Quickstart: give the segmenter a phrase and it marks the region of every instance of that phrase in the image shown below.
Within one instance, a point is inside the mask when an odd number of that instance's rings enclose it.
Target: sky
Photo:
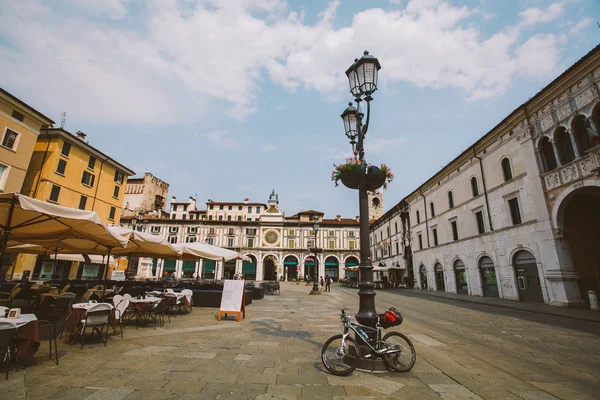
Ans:
[[[321,210],[329,219],[339,214],[348,219],[358,215],[358,192],[330,182],[331,169],[352,154],[340,115],[352,99],[344,72],[366,49],[381,62],[378,90],[373,96],[370,127],[365,142],[368,163],[389,165],[396,177],[384,193],[384,207],[387,211],[600,42],[600,0],[373,0],[369,1],[201,0],[0,0],[0,86],[60,124],[62,112],[66,112],[65,130],[86,132],[90,144],[142,175],[147,171],[170,184],[169,195],[181,201],[193,195],[203,210],[206,200],[266,202],[272,189],[279,194],[280,208],[289,216],[303,209]]]

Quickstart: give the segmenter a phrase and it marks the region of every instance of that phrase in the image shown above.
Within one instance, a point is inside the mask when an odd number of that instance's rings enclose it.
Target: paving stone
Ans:
[[[327,378],[329,384],[335,386],[360,386],[370,390],[389,395],[401,389],[404,385],[389,379],[376,377],[372,374],[355,371],[350,379],[347,377],[343,377],[328,375]]]
[[[174,381],[170,381],[164,386],[160,389],[163,390],[173,392],[198,393],[199,393],[203,390],[207,383],[208,382],[186,381]]]
[[[80,400],[92,395],[99,390],[94,389],[80,388],[64,388],[64,389],[56,392],[45,398],[49,399],[72,400]]]
[[[343,387],[336,386],[318,385],[306,385],[302,387],[302,398],[317,399],[321,399],[325,398],[329,399],[334,396],[345,396],[346,393]]]
[[[86,400],[119,400],[123,399],[134,391],[131,389],[103,389],[98,391],[90,396],[86,397]]]
[[[168,382],[167,380],[147,379],[134,379],[124,386],[127,388],[138,390],[146,390],[144,391],[153,390],[157,390],[164,386]]]
[[[269,384],[267,390],[267,395],[276,395],[281,396],[292,397],[301,396],[302,390],[300,385],[287,385],[273,384]]]

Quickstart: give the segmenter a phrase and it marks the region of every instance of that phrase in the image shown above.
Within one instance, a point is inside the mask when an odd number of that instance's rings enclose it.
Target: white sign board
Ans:
[[[220,308],[221,312],[240,312],[242,308],[242,302],[243,298],[244,288],[245,281],[241,280],[225,280],[224,285]]]
[[[122,281],[126,280],[125,279],[125,271],[113,270],[111,276],[111,280]]]

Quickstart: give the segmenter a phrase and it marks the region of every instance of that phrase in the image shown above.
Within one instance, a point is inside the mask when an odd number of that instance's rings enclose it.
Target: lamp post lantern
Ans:
[[[353,96],[357,106],[355,108],[351,102],[341,115],[344,123],[345,133],[350,140],[353,152],[361,163],[366,166],[364,151],[364,141],[369,125],[371,96],[377,89],[378,72],[381,67],[378,60],[365,51],[363,56],[355,61],[346,72],[349,81],[350,91]],[[359,312],[355,316],[358,322],[365,325],[375,327],[377,318],[374,299],[373,266],[370,258],[369,243],[369,219],[367,179],[367,174],[358,184],[359,198],[360,232],[360,260],[359,303]],[[364,100],[367,104],[366,120],[363,125],[364,114],[361,110],[361,104]]]
[[[317,255],[318,251],[317,240],[317,235],[319,228],[319,218],[316,214],[313,217],[314,242],[314,275],[312,291],[309,293],[312,295],[320,295],[321,293],[318,287],[318,278]]]

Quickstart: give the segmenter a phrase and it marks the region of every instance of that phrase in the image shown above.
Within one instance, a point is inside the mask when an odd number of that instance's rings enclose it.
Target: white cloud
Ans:
[[[525,26],[529,26],[534,25],[538,23],[545,23],[553,21],[559,18],[562,14],[564,10],[563,4],[559,2],[560,3],[554,3],[548,6],[546,10],[534,7],[529,8],[519,13],[519,15],[522,19],[522,24]]]
[[[368,154],[389,153],[393,153],[397,151],[401,145],[407,142],[408,138],[396,138],[392,139],[380,138],[369,135],[368,140],[365,140],[365,153]]]
[[[269,144],[264,146],[261,149],[262,152],[271,152],[276,150],[276,147],[272,145]]]
[[[577,22],[576,24],[569,29],[569,35],[572,36],[576,36],[579,34],[589,26],[593,21],[593,19],[589,17],[585,17]]]
[[[100,15],[107,14],[110,18],[115,19],[120,19],[124,17],[127,12],[125,4],[129,1],[127,0],[73,0],[76,6],[78,6],[86,10],[91,13]]]
[[[241,143],[231,136],[228,132],[224,131],[215,131],[207,133],[200,135],[209,140],[215,148],[223,150],[236,151],[236,152],[241,150]]]
[[[73,0],[90,12],[121,20],[104,25],[77,15],[62,15],[59,9],[46,7],[40,0],[24,0],[5,3],[0,18],[0,76],[14,87],[35,92],[41,108],[57,115],[64,110],[87,120],[136,123],[166,123],[184,119],[191,122],[212,111],[207,108],[225,106],[232,117],[242,119],[257,111],[257,99],[266,73],[273,82],[289,90],[304,87],[318,92],[324,100],[336,99],[347,83],[344,71],[357,55],[356,49],[368,48],[382,63],[381,83],[402,81],[425,87],[461,89],[470,99],[483,99],[503,94],[515,77],[544,78],[556,72],[561,43],[555,35],[523,37],[523,27],[556,20],[563,12],[563,3],[554,3],[545,10],[530,8],[520,13],[521,23],[485,38],[476,23],[484,24],[485,16],[476,8],[452,5],[447,0],[411,0],[401,9],[369,9],[356,13],[348,26],[333,25],[340,1],[331,1],[312,24],[305,23],[301,13],[290,11],[284,0],[188,0],[150,0],[143,11],[136,14],[135,24],[124,23],[125,17],[132,18],[126,7],[132,3],[127,0],[93,1]],[[542,55],[544,62],[531,62],[530,50]]]

